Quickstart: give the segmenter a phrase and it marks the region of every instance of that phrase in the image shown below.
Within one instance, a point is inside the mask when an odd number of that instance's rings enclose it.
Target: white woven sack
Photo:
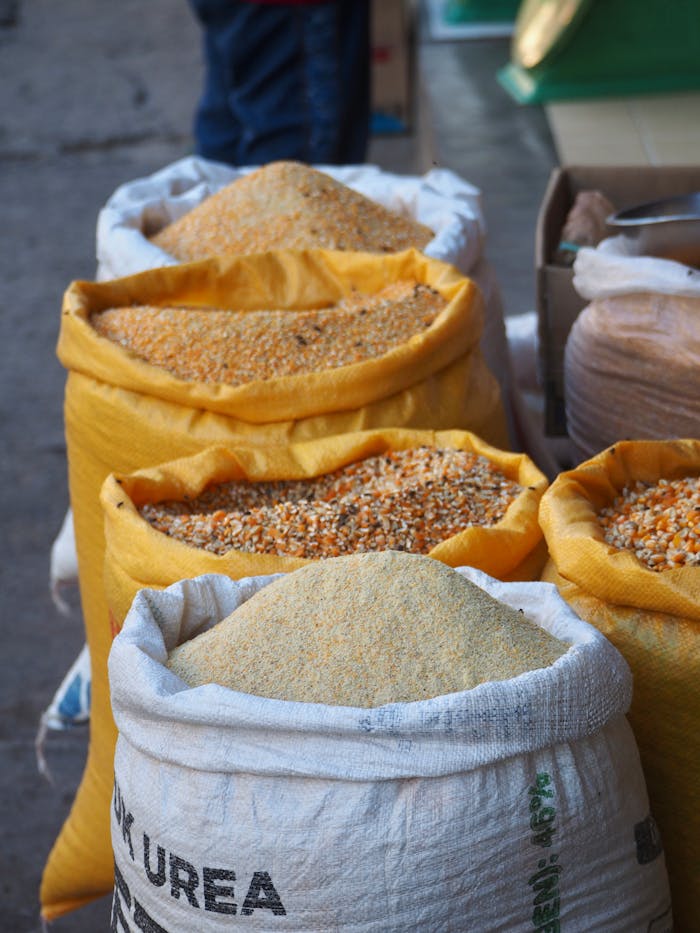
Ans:
[[[117,188],[98,215],[97,228],[98,280],[111,279],[166,265],[177,264],[177,260],[147,239],[168,224],[178,219],[226,185],[254,170],[255,166],[235,168],[193,156],[176,161],[147,177],[128,182]],[[383,206],[425,224],[437,233],[424,251],[428,255],[455,265],[467,274],[482,255],[485,233],[480,191],[448,169],[436,168],[421,177],[389,173],[373,165],[335,166],[319,165],[318,169]]]
[[[54,604],[61,614],[70,616],[71,610],[70,605],[62,596],[62,589],[78,585],[78,567],[72,510],[69,506],[66,512],[60,529],[52,545],[50,555],[50,591]]]
[[[138,594],[108,659],[113,706],[118,732],[111,828],[116,870],[112,929],[145,929],[184,933],[245,929],[357,933],[522,931],[600,933],[672,930],[665,862],[651,816],[636,745],[625,716],[631,697],[631,674],[622,657],[600,633],[576,617],[549,583],[504,584],[468,567],[459,570],[500,599],[525,612],[573,647],[550,668],[429,700],[364,709],[266,699],[212,685],[190,689],[164,665],[168,649],[213,625],[274,577],[255,577],[236,582],[220,576],[204,576]]]
[[[479,190],[448,169],[436,168],[421,176],[403,175],[387,172],[374,165],[331,166],[315,166],[333,178],[389,209],[427,225],[435,232],[435,237],[423,251],[428,256],[451,264],[474,279],[484,292],[485,314],[482,348],[487,364],[500,383],[505,401],[508,397],[509,365],[500,290],[493,271],[483,254],[486,231]],[[177,260],[147,239],[169,223],[179,218],[224,186],[252,171],[256,166],[235,168],[193,156],[176,161],[150,176],[126,183],[115,191],[98,215],[97,230],[98,280],[111,279],[160,266],[177,264]]]
[[[591,300],[643,292],[693,297],[700,297],[700,271],[682,263],[657,257],[636,254],[630,241],[622,235],[604,239],[596,248],[584,247],[577,252],[574,264],[573,286],[584,299]]]

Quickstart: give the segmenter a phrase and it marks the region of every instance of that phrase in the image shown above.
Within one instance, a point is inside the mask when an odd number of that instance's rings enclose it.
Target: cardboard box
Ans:
[[[573,284],[573,269],[553,262],[567,216],[579,191],[598,190],[608,198],[617,210],[666,197],[700,191],[700,166],[586,166],[562,166],[552,171],[538,215],[535,240],[536,288],[538,318],[539,364],[545,403],[545,418],[544,429],[547,436],[567,436],[564,388],[564,349],[571,326],[587,302],[575,290]]]
[[[372,134],[379,135],[410,132],[412,123],[412,70],[413,4],[407,0],[382,0],[371,4],[371,94]]]

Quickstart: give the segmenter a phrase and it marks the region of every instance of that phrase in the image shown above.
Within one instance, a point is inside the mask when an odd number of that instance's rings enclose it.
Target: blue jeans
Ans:
[[[204,30],[205,87],[197,110],[194,127],[198,155],[233,165],[261,164],[280,159],[329,164],[360,163],[365,160],[369,134],[370,111],[369,32],[369,0],[337,0],[306,6],[281,6],[223,0],[189,0]]]

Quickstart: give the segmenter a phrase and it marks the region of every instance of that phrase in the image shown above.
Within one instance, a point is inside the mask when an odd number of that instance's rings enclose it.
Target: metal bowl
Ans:
[[[610,228],[622,234],[629,243],[632,253],[671,259],[692,266],[700,266],[700,191],[689,194],[641,204],[618,212],[607,218],[606,222]]]

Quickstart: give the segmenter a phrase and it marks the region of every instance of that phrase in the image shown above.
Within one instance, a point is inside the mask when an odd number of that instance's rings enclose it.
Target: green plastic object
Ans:
[[[504,22],[514,22],[521,0],[446,0],[442,13],[442,19],[448,25]]]
[[[519,62],[518,45],[523,43],[519,13],[512,42],[510,63],[498,72],[498,80],[518,102],[528,104],[559,100],[669,92],[700,88],[700,0],[588,0],[579,4],[576,13],[558,35],[550,37],[547,52],[537,64],[529,68]],[[524,0],[521,12],[538,4],[571,4],[571,0]]]

